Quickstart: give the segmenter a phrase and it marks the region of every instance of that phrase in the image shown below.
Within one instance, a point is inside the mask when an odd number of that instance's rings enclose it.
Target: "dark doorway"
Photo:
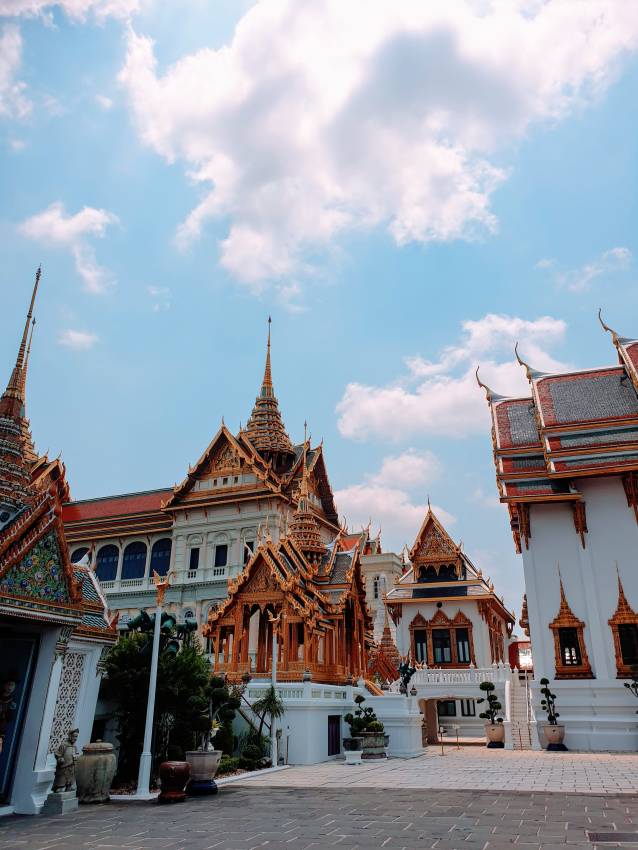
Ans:
[[[332,756],[340,754],[341,748],[341,715],[330,715],[328,718],[328,756]]]

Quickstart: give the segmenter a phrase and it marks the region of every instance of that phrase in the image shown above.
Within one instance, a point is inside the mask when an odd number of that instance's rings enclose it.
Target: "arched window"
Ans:
[[[89,551],[88,547],[82,547],[73,551],[71,558],[71,563],[77,563],[82,560]]]
[[[151,553],[150,570],[152,575],[153,571],[157,572],[160,576],[166,575],[169,569],[171,553],[172,542],[170,538],[164,538],[157,541],[153,544]]]
[[[101,547],[97,553],[95,573],[100,581],[105,582],[114,581],[116,577],[119,557],[119,551],[117,546],[111,544]]]
[[[144,543],[139,541],[128,544],[124,551],[121,577],[122,580],[139,579],[144,577],[147,549]]]

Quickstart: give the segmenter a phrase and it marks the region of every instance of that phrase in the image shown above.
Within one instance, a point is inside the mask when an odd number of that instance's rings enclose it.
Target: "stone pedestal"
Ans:
[[[75,790],[71,791],[55,792],[49,793],[42,808],[41,813],[45,815],[54,815],[65,814],[69,812],[74,811],[78,808],[78,801]]]
[[[344,754],[345,754],[345,765],[357,765],[362,763],[362,751],[350,751],[346,750]]]

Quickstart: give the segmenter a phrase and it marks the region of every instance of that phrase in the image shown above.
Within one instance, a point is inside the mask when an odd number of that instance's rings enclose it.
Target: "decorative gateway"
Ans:
[[[358,544],[346,551],[342,543],[345,534],[340,533],[330,546],[322,546],[315,518],[308,501],[307,465],[304,461],[297,507],[289,534],[283,533],[275,543],[267,527],[254,553],[237,579],[230,581],[228,599],[216,610],[211,613],[203,634],[211,639],[214,671],[227,674],[231,681],[240,679],[244,675],[265,678],[271,675],[273,644],[276,652],[277,678],[281,681],[300,681],[308,671],[314,680],[332,684],[343,684],[364,676],[367,668],[367,637],[372,624],[366,605],[360,563],[367,532],[362,532]]]

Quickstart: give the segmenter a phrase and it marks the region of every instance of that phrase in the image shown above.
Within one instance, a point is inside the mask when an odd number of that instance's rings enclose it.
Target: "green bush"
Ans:
[[[218,767],[216,776],[221,776],[232,773],[238,769],[240,760],[239,757],[223,756]]]
[[[241,754],[238,761],[238,766],[248,770],[255,770],[259,765],[263,757],[261,747],[255,744],[248,744]]]
[[[378,720],[373,709],[369,707],[363,708],[362,705],[365,701],[365,697],[361,695],[357,695],[354,700],[357,706],[353,716],[351,712],[344,716],[344,720],[350,727],[350,737],[357,737],[366,732],[374,732],[378,734],[383,733],[384,729],[383,723]]]

